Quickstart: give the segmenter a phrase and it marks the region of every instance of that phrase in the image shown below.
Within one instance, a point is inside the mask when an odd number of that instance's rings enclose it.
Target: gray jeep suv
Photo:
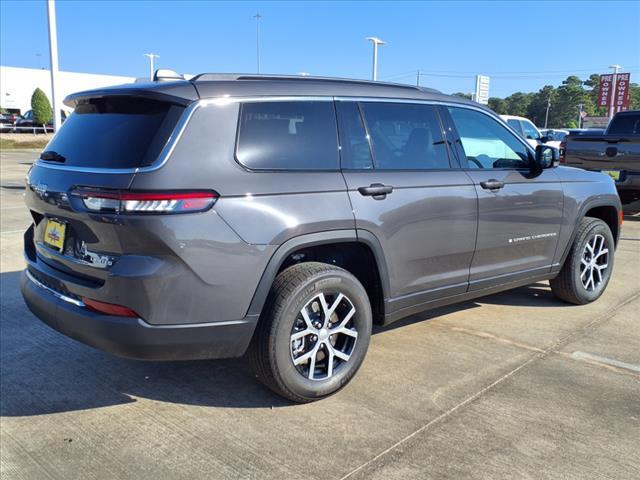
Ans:
[[[600,173],[556,166],[555,150],[541,144],[534,150],[494,113],[475,103],[420,87],[325,78],[202,74],[192,79],[127,85],[73,94],[64,101],[74,111],[28,173],[26,202],[34,221],[25,234],[26,267],[21,288],[28,307],[45,323],[72,338],[120,356],[156,361],[249,356],[261,381],[280,394],[300,403],[332,394],[350,381],[364,360],[374,323],[385,324],[421,311],[548,279],[555,295],[568,302],[581,305],[599,298],[610,279],[622,216],[613,180]]]

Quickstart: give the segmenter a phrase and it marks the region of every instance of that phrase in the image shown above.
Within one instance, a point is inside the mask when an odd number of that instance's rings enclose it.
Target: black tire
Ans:
[[[615,248],[614,238],[607,224],[598,218],[584,217],[580,223],[570,251],[558,276],[550,281],[551,289],[556,297],[566,302],[578,305],[586,304],[594,301],[600,297],[606,288],[611,276],[614,264]],[[608,251],[606,261],[607,267],[602,273],[601,281],[597,284],[585,286],[581,277],[581,268],[587,243],[593,241],[597,235],[604,237],[604,246]]]
[[[371,337],[372,317],[370,303],[365,289],[355,277],[344,269],[328,264],[309,262],[291,266],[280,273],[275,280],[249,349],[249,356],[257,376],[269,389],[290,400],[301,403],[317,400],[337,392],[351,380],[363,362]],[[331,363],[336,366],[332,375],[325,378],[310,380],[300,370],[306,367],[310,372],[310,364],[294,366],[294,343],[291,338],[294,328],[299,328],[302,317],[301,311],[317,298],[320,293],[336,300],[338,294],[343,294],[348,299],[338,303],[341,310],[355,308],[355,313],[350,317],[349,328],[357,330],[357,338],[349,346],[350,338],[343,334],[345,348],[350,348],[350,356],[346,362],[339,359]],[[320,338],[311,336],[304,339],[308,347],[320,342]],[[329,356],[317,363],[328,368]],[[326,352],[326,345],[319,345]]]

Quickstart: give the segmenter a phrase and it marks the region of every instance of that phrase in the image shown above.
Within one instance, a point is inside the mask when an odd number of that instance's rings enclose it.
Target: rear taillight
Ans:
[[[127,307],[115,304],[108,303],[95,300],[84,297],[82,297],[82,300],[85,305],[85,307],[95,312],[104,314],[109,315],[126,317],[139,318],[139,315],[134,311]]]
[[[561,163],[565,163],[565,152],[566,142],[562,140],[559,146],[559,162]]]
[[[77,189],[72,192],[72,196],[80,198],[85,208],[93,212],[127,214],[156,214],[201,212],[209,209],[214,204],[218,197],[217,193],[210,191],[164,192],[120,192],[85,189]]]

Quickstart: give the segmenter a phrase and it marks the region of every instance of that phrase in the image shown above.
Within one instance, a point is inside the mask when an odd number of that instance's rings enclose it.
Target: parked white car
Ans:
[[[534,148],[539,144],[543,143],[543,139],[546,140],[538,128],[529,120],[523,117],[507,115],[501,115],[501,118],[519,134]],[[560,146],[558,141],[558,145],[551,145],[557,148]]]

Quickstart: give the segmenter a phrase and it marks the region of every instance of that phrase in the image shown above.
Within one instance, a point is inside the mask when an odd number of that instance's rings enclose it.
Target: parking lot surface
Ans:
[[[351,385],[324,401],[298,406],[282,400],[255,382],[241,360],[155,363],[120,359],[75,342],[46,327],[26,309],[19,292],[19,273],[22,268],[22,233],[30,221],[22,202],[25,174],[36,152],[0,152],[1,263],[0,383],[0,475],[3,479],[224,479],[229,478],[290,479],[567,478],[640,478],[640,216],[629,209],[616,257],[614,275],[602,299],[588,306],[569,306],[554,299],[546,282],[415,316],[375,331],[366,361]]]

